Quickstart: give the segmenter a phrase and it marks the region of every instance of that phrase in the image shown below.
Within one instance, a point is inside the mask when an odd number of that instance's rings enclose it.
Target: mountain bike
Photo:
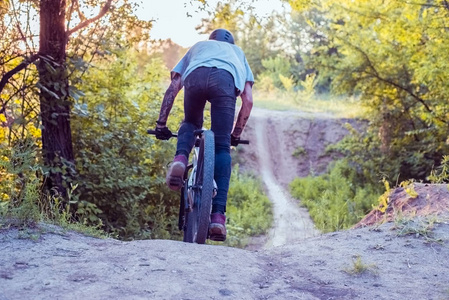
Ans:
[[[187,166],[183,178],[183,182],[180,194],[180,200],[178,224],[178,228],[183,231],[183,242],[204,244],[208,238],[209,227],[212,204],[212,200],[218,190],[214,178],[215,150],[215,144],[214,133],[210,130],[205,130],[201,129],[194,132],[195,138],[195,143],[192,152],[192,157],[191,161]],[[238,144],[249,144],[248,140],[240,140]],[[146,132],[153,135],[156,133],[153,129]],[[173,134],[172,137],[177,137],[177,134]]]

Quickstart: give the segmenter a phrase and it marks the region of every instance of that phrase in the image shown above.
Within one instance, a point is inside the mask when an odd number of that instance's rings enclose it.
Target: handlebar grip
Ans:
[[[154,130],[149,129],[148,131],[147,129],[147,133],[149,134],[156,135],[156,131]],[[177,134],[172,133],[171,137],[177,137]]]
[[[248,144],[251,142],[248,140],[240,140],[239,139],[238,144]]]

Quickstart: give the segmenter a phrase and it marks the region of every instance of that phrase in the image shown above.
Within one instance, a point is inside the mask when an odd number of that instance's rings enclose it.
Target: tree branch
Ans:
[[[103,17],[108,11],[110,9],[112,0],[108,0],[106,4],[104,6],[100,11],[98,15],[90,19],[88,19],[82,22],[73,28],[69,30],[66,32],[67,36],[67,38],[72,34],[77,31],[85,27]]]
[[[35,61],[40,57],[40,56],[39,52],[26,59],[21,63],[13,69],[4,74],[0,81],[0,95],[1,93],[11,77],[22,70]],[[0,109],[0,113],[2,113],[5,109],[5,105]]]
[[[80,9],[79,0],[76,0],[76,10],[79,18],[82,22],[86,20],[87,19]]]

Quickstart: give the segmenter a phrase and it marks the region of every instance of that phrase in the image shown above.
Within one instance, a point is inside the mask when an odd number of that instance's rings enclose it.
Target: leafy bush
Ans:
[[[146,130],[154,127],[163,95],[162,80],[164,71],[168,74],[160,61],[153,61],[139,74],[136,55],[129,52],[118,52],[116,57],[110,57],[107,68],[92,67],[87,74],[81,87],[85,95],[75,106],[72,127],[74,134],[74,150],[76,157],[76,168],[79,174],[75,180],[77,185],[76,196],[76,213],[82,222],[94,225],[102,224],[105,230],[122,239],[157,238],[167,238],[178,235],[175,231],[177,219],[178,196],[165,188],[165,167],[174,154],[174,142],[159,142],[146,134]],[[173,108],[169,126],[174,129],[180,121],[180,107]]]
[[[371,210],[374,204],[377,204],[377,199],[381,193],[379,187],[369,184],[363,184],[363,182],[358,182],[359,174],[348,164],[347,160],[341,160],[334,163],[327,174],[315,177],[310,176],[303,178],[296,178],[290,185],[292,195],[300,200],[302,205],[308,208],[310,214],[317,228],[325,232],[335,231],[348,228],[356,223]]]
[[[18,143],[16,143],[10,147],[2,147],[0,151],[0,216],[16,219],[24,223],[37,221],[41,218],[40,205],[40,193],[41,181],[39,177],[41,168],[36,158],[38,149],[31,138],[27,138]]]
[[[283,89],[284,87],[283,83],[282,78],[289,77],[291,73],[290,68],[291,70],[291,63],[289,59],[280,55],[269,58],[262,60],[262,64],[265,70],[260,75],[260,77],[269,77],[276,88]]]

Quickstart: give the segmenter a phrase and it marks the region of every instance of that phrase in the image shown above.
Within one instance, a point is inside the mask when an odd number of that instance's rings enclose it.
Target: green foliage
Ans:
[[[150,238],[166,238],[176,235],[174,231],[179,197],[165,188],[165,167],[174,154],[174,143],[157,141],[145,133],[147,129],[154,127],[163,95],[162,80],[168,72],[162,65],[162,61],[152,61],[142,72],[138,71],[138,58],[140,54],[129,51],[117,51],[115,56],[108,57],[108,69],[95,67],[90,69],[83,79],[82,89],[85,95],[75,106],[72,128],[74,129],[74,145],[78,175],[75,182],[78,186],[76,193],[77,214],[81,221],[95,226],[101,221],[105,230],[123,239]],[[181,115],[179,102],[171,115],[168,126],[173,129],[177,128]],[[95,63],[100,66],[105,62],[99,61]]]
[[[42,190],[42,178],[45,173],[46,168],[42,166],[38,158],[38,154],[40,150],[33,137],[29,136],[28,138],[10,147],[0,147],[0,217],[1,221],[13,226],[25,227],[30,226],[34,226],[40,222],[44,222],[59,225],[66,229],[74,230],[97,237],[104,236],[104,233],[98,228],[86,226],[86,224],[76,222],[72,217],[70,211],[70,205],[62,205],[67,202],[57,193],[46,194]],[[72,200],[72,194],[74,189],[68,190],[69,200]]]
[[[449,155],[444,155],[440,166],[433,170],[432,171],[428,178],[432,183],[448,183],[449,181]]]
[[[332,91],[343,94],[357,95],[361,103],[368,111],[366,117],[369,121],[365,135],[346,141],[345,155],[352,158],[354,163],[364,171],[400,181],[411,179],[425,180],[434,165],[438,165],[442,158],[449,150],[449,144],[446,143],[449,124],[448,120],[449,104],[444,100],[449,92],[447,82],[447,66],[443,66],[438,63],[448,56],[447,31],[438,30],[444,27],[449,11],[439,3],[435,2],[430,5],[412,3],[396,0],[384,1],[381,6],[374,2],[364,1],[342,1],[338,2],[326,0],[316,1],[307,1],[307,9],[299,8],[305,1],[290,1],[316,32],[321,32],[321,39],[315,43],[309,64],[318,71],[321,78],[332,78]],[[322,16],[321,20],[306,15],[313,11],[318,11]]]
[[[307,150],[306,152],[305,148],[299,146],[299,147],[296,148],[292,154],[292,156],[297,158],[298,157],[305,155],[307,155]]]
[[[245,247],[248,237],[266,233],[272,224],[273,216],[272,217],[271,203],[263,191],[261,182],[253,176],[246,174],[240,174],[238,165],[235,165],[232,172],[228,196],[227,213],[226,213],[228,221],[227,227],[228,233],[228,237],[226,244],[232,246]]]
[[[292,195],[300,200],[302,205],[308,208],[310,214],[317,228],[324,232],[334,231],[348,228],[356,223],[371,210],[373,205],[377,203],[377,199],[380,192],[380,188],[366,183],[362,179],[363,175],[357,173],[355,169],[349,164],[347,160],[341,160],[336,162],[331,166],[328,174],[321,175],[316,177],[310,176],[303,178],[296,178],[290,185]]]
[[[15,144],[11,147],[0,147],[0,216],[18,219],[22,222],[37,222],[40,218],[39,202],[40,198],[40,189],[41,183],[39,178],[41,167],[36,159],[38,150],[31,137],[19,143]]]
[[[69,206],[54,190],[45,195],[42,194],[42,179],[49,174],[49,167],[42,167],[42,144],[40,127],[43,118],[40,112],[39,97],[46,94],[65,99],[59,103],[53,103],[56,108],[69,107],[73,98],[78,100],[79,94],[65,84],[60,85],[61,76],[55,73],[55,67],[64,67],[64,64],[52,65],[48,63],[51,59],[40,55],[35,64],[44,67],[50,75],[57,75],[48,84],[52,90],[42,85],[43,80],[49,78],[39,78],[34,64],[29,64],[31,57],[37,57],[39,44],[34,41],[39,34],[39,26],[29,23],[35,21],[38,12],[38,1],[16,1],[9,7],[10,1],[0,3],[0,48],[2,55],[0,59],[0,77],[6,84],[0,92],[0,139],[2,163],[0,170],[1,177],[0,182],[1,210],[10,217],[28,219],[32,221],[49,218],[53,221],[66,213]],[[137,20],[132,14],[134,6],[125,1],[116,5],[102,18],[103,22],[94,22],[78,31],[68,42],[70,73],[72,83],[78,81],[80,74],[79,70],[86,71],[87,64],[83,59],[83,55],[92,60],[92,55],[102,55],[110,45],[132,43],[147,36],[151,23]],[[82,10],[87,7],[87,11],[105,4],[101,1],[94,0],[84,4],[75,11],[73,9],[65,11],[69,30],[78,25],[69,21],[72,17],[78,21],[80,16],[84,18]],[[19,71],[11,77],[4,77],[9,73]],[[26,68],[18,68],[20,63]],[[55,112],[52,118],[58,117]],[[140,34],[133,36],[138,30]],[[50,36],[43,34],[41,38]],[[65,178],[69,183],[71,178]],[[47,127],[47,133],[51,131]],[[51,170],[58,172],[62,170]]]
[[[332,78],[317,62],[323,54],[320,51],[321,47],[330,44],[321,27],[326,26],[329,21],[323,13],[315,9],[310,9],[300,12],[293,10],[288,21],[286,21],[286,27],[285,34],[281,36],[292,50],[295,62],[292,66],[291,72],[295,82],[305,81],[308,75],[315,74],[320,75],[315,78],[314,87],[316,93],[330,93],[330,85]],[[329,52],[333,51],[331,47]]]
[[[248,20],[245,19],[242,26],[237,33],[239,37],[238,44],[243,50],[258,84],[264,78],[260,75],[265,69],[262,63],[263,60],[276,57],[280,53],[279,46],[282,42],[279,38],[278,31],[279,33],[279,25],[277,21],[282,17],[278,15],[273,15],[262,20],[255,15],[251,11],[247,12],[249,16]],[[261,83],[257,86],[263,86]]]
[[[316,84],[315,77],[316,79],[316,74],[312,73],[307,75],[304,81],[300,81],[300,84],[302,88],[300,92],[298,93],[299,95],[299,102],[301,102],[305,101],[305,102],[309,101],[314,98],[315,92],[315,88]]]
[[[264,68],[264,70],[260,76],[262,77],[266,77],[270,78],[276,88],[284,88],[282,79],[290,75],[291,62],[286,58],[279,55],[278,56],[269,58],[262,60],[262,64]]]
[[[281,74],[279,74],[279,78],[282,84],[282,87],[288,92],[293,92],[294,90],[295,85],[292,76],[288,77],[285,76]]]

